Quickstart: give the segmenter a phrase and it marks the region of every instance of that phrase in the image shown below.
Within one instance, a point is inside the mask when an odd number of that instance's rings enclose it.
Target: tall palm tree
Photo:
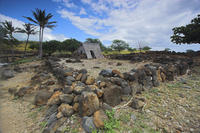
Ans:
[[[39,26],[39,40],[40,44],[39,51],[39,56],[41,59],[43,52],[42,54],[42,49],[43,33],[45,28],[50,28],[50,29],[56,26],[52,24],[54,24],[57,22],[55,21],[49,22],[49,20],[54,16],[51,13],[47,14],[46,14],[45,10],[43,10],[36,8],[35,11],[32,11],[34,18],[34,19],[30,17],[24,17],[26,18],[30,21],[34,23]]]
[[[23,24],[24,29],[18,28],[18,31],[16,32],[25,33],[27,34],[27,38],[24,51],[24,57],[26,54],[26,50],[29,39],[29,36],[32,34],[33,35],[37,33],[37,32],[36,30],[35,32],[36,28],[33,24],[27,23],[28,24]]]
[[[5,30],[6,36],[6,37],[9,41],[9,43],[11,46],[12,55],[14,55],[13,47],[13,43],[14,45],[16,43],[16,39],[12,36],[14,35],[12,34],[16,32],[18,28],[16,28],[12,25],[12,21],[8,21],[6,20],[5,22],[1,22],[2,25],[4,30]]]

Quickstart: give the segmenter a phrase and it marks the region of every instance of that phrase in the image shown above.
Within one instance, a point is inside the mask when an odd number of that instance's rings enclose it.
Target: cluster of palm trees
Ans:
[[[25,33],[27,36],[27,38],[24,51],[24,55],[26,54],[26,50],[29,39],[29,36],[32,35],[36,34],[38,31],[36,31],[37,27],[36,26],[40,27],[39,28],[39,44],[40,44],[39,49],[39,57],[41,58],[43,55],[42,48],[43,36],[45,27],[46,28],[52,28],[56,26],[54,24],[57,22],[55,21],[48,21],[54,16],[50,13],[47,14],[45,10],[43,10],[36,8],[34,12],[33,10],[32,13],[34,18],[23,16],[27,19],[33,23],[35,24],[27,23],[26,22],[23,26],[23,29],[19,28],[15,28],[12,24],[12,21],[6,21],[1,23],[2,25],[2,27],[5,32],[4,38],[6,38],[10,40],[11,41],[16,39],[13,37],[13,33]]]

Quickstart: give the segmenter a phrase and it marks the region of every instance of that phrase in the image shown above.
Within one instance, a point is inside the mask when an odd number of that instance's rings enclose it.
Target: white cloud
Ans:
[[[69,8],[76,8],[77,6],[72,2],[69,1],[71,0],[63,0],[65,6]]]
[[[62,34],[53,34],[51,29],[47,29],[47,27],[44,31],[44,35],[43,39],[44,41],[53,40],[57,40],[62,41],[66,39],[68,39]],[[0,14],[0,22],[4,22],[5,20],[10,21],[12,21],[13,26],[16,27],[23,28],[23,26],[24,22],[8,16],[6,16],[2,14]],[[26,40],[27,37],[26,34],[18,33],[14,33],[14,37],[15,37],[20,40]],[[37,33],[36,35],[32,35],[30,36],[30,40],[38,41],[39,36]]]
[[[80,13],[78,14],[82,15],[86,15],[87,14],[84,8],[81,8]]]
[[[171,43],[170,41],[170,37],[172,34],[172,28],[176,26],[180,26],[189,23],[191,19],[195,17],[200,10],[199,5],[200,5],[200,1],[196,0],[141,0],[98,0],[97,2],[90,0],[82,0],[83,3],[88,5],[86,11],[89,7],[96,14],[92,16],[88,11],[88,17],[80,17],[80,15],[63,9],[59,11],[62,17],[70,20],[75,26],[84,31],[88,34],[98,37],[103,41],[111,41],[115,39],[122,39],[131,42],[144,41],[149,43],[149,45],[155,49],[163,49],[167,47],[171,47],[178,50],[181,50],[179,46]],[[192,45],[186,45],[184,47],[189,49]]]

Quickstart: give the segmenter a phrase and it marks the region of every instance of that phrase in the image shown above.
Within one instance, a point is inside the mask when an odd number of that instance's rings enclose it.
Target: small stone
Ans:
[[[63,91],[64,94],[71,94],[73,92],[73,88],[68,86],[67,86],[65,87],[64,87],[62,91]]]
[[[70,85],[72,85],[72,81],[68,79],[66,79],[66,85],[72,86]]]
[[[73,106],[71,106],[67,104],[62,103],[58,108],[58,110],[60,113],[61,111],[63,115],[69,117],[74,113],[74,111],[72,107]]]
[[[95,92],[99,98],[103,96],[103,90],[97,88],[96,90],[95,88]]]
[[[95,112],[93,117],[94,123],[97,128],[103,128],[104,126],[104,122],[108,120],[108,118],[104,111],[103,110],[99,110]]]
[[[66,76],[68,77],[66,79],[71,81],[74,82],[75,81],[74,77],[70,76]]]
[[[63,116],[62,112],[58,112],[57,116],[56,114],[57,119],[59,119],[63,117]]]
[[[47,105],[51,105],[58,104],[60,103],[60,99],[59,96],[64,93],[61,93],[63,92],[57,91],[51,96],[52,97],[48,100]]]
[[[73,72],[67,72],[63,75],[66,76],[73,76]]]
[[[74,93],[78,95],[82,93],[83,92],[85,87],[83,86],[76,86],[73,91]]]
[[[61,103],[71,104],[73,102],[74,96],[71,94],[61,94],[59,97],[61,101]]]
[[[135,109],[139,109],[143,107],[145,103],[143,101],[136,99],[134,99],[131,104],[131,107]]]
[[[136,120],[136,116],[133,114],[131,114],[131,118],[134,122]]]
[[[106,70],[104,69],[98,74],[103,76],[106,77],[111,77],[112,75],[112,70]]]
[[[95,78],[91,76],[88,76],[86,82],[84,82],[88,85],[91,85],[95,82]]]
[[[86,69],[82,69],[78,71],[80,72],[78,73],[86,74],[87,72],[87,70]]]
[[[113,75],[115,75],[121,78],[124,78],[123,74],[119,71],[115,69],[113,70],[112,71]]]
[[[78,112],[79,104],[80,103],[74,103],[73,108],[75,112]]]
[[[76,81],[80,81],[82,77],[83,74],[81,73],[77,75],[76,80]]]
[[[109,105],[105,103],[103,103],[102,106],[103,110],[110,110],[111,112],[112,108],[110,105]]]
[[[93,121],[93,117],[89,117],[85,116],[84,118],[83,116],[82,122],[82,126],[87,133],[92,133],[92,131],[96,130],[96,128]]]
[[[100,88],[105,87],[106,87],[106,82],[100,82]]]
[[[84,83],[85,83],[85,82],[87,79],[87,75],[85,74],[83,74],[81,78],[81,82]]]
[[[51,115],[56,112],[57,112],[58,105],[52,105],[51,108],[50,106],[46,112],[45,116],[47,117]]]
[[[117,66],[121,66],[123,64],[119,62],[115,65]]]

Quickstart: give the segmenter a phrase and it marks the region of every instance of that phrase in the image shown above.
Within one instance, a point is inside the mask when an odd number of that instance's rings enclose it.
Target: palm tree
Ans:
[[[12,54],[13,55],[14,54],[13,49],[13,44],[15,44],[17,40],[13,37],[13,33],[15,33],[16,32],[18,28],[16,28],[12,25],[12,21],[8,21],[6,20],[5,22],[1,22],[2,25],[4,30],[5,30],[6,36],[5,36],[9,41],[10,46],[11,44],[12,50],[11,48]]]
[[[42,52],[42,46],[43,36],[44,28],[50,28],[50,29],[56,26],[52,24],[56,23],[56,21],[49,22],[49,20],[54,16],[51,13],[47,14],[46,14],[45,10],[43,10],[36,8],[35,11],[32,11],[33,15],[35,19],[34,19],[30,17],[24,17],[26,18],[30,21],[34,23],[39,26],[39,40],[40,44],[39,51],[39,57],[41,58],[43,53]]]
[[[33,35],[37,33],[35,30],[37,28],[35,26],[29,23],[27,24],[23,24],[24,29],[18,28],[18,31],[16,32],[25,33],[27,34],[27,38],[24,51],[24,55],[25,57],[27,45],[29,40],[29,36],[32,34]]]

